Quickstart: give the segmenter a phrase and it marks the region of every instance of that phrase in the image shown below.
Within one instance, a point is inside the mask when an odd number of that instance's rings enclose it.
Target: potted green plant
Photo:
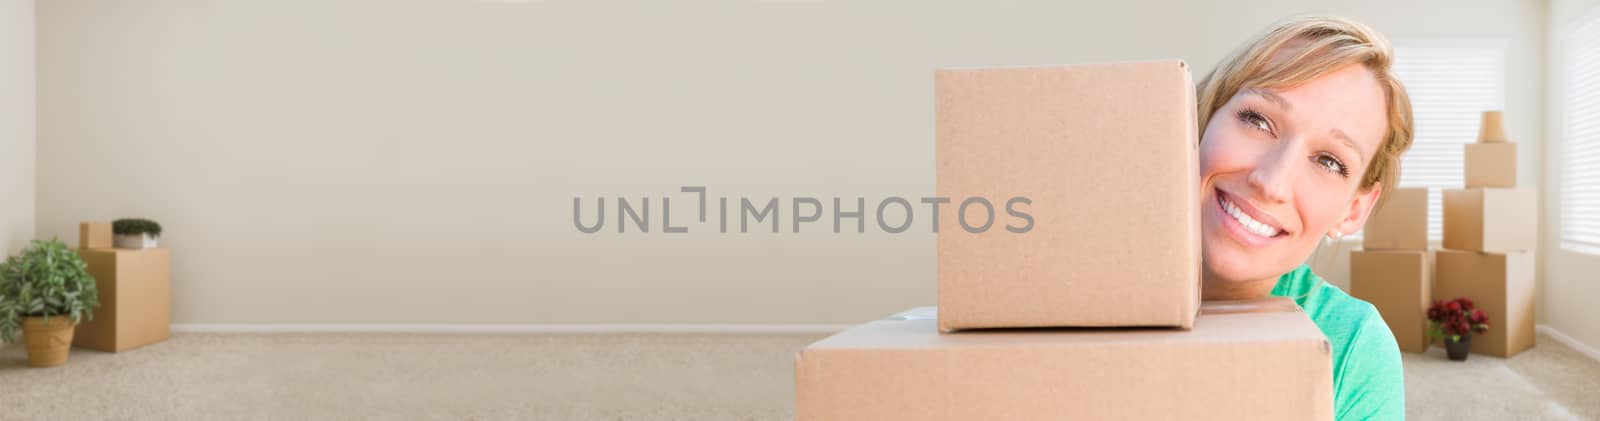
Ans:
[[[1427,317],[1431,322],[1430,337],[1444,339],[1447,355],[1451,360],[1464,361],[1468,355],[1471,337],[1475,333],[1480,334],[1488,330],[1488,316],[1480,309],[1476,309],[1473,301],[1464,296],[1450,301],[1436,300],[1427,311]]]
[[[141,249],[158,247],[158,240],[162,230],[161,226],[153,220],[135,218],[126,218],[113,221],[112,226],[114,237],[114,247],[125,249]]]
[[[34,240],[21,254],[6,259],[0,266],[0,338],[7,342],[15,342],[20,331],[26,344],[30,365],[37,367],[57,366],[66,362],[76,325],[91,318],[93,309],[99,306],[98,294],[95,280],[87,271],[87,265],[76,252],[59,240],[44,241]]]

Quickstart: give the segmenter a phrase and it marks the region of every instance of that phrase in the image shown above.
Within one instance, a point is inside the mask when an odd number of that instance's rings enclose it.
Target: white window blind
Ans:
[[[1412,147],[1402,158],[1400,187],[1429,187],[1429,212],[1428,231],[1430,240],[1438,240],[1442,232],[1442,189],[1462,188],[1464,184],[1463,144],[1476,142],[1482,111],[1503,109],[1505,88],[1505,41],[1500,39],[1463,39],[1401,42],[1396,44],[1395,72],[1406,87],[1412,102],[1415,125],[1415,139]]]
[[[1562,121],[1563,167],[1561,185],[1561,240],[1563,249],[1600,254],[1600,15],[1592,15],[1568,33],[1564,41],[1563,62],[1563,104]]]

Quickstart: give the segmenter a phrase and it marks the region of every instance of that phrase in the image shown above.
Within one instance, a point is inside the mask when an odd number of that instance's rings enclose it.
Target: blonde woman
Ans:
[[[1397,181],[1399,156],[1411,146],[1413,129],[1409,99],[1403,86],[1392,73],[1393,51],[1381,34],[1359,23],[1332,16],[1298,16],[1281,21],[1228,56],[1198,85],[1204,274],[1205,299],[1247,299],[1272,295],[1293,297],[1331,342],[1336,419],[1400,419],[1404,417],[1403,375],[1398,348],[1390,331],[1374,307],[1328,284],[1303,264],[1325,238],[1337,239],[1357,231]]]

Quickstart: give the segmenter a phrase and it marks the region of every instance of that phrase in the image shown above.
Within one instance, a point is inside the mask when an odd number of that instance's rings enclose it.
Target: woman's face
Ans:
[[[1208,281],[1256,281],[1275,278],[1306,261],[1322,238],[1330,233],[1347,234],[1359,229],[1381,189],[1360,190],[1360,179],[1387,132],[1386,95],[1376,78],[1364,65],[1350,65],[1292,89],[1271,91],[1250,88],[1237,93],[1209,119],[1200,144],[1203,256]]]

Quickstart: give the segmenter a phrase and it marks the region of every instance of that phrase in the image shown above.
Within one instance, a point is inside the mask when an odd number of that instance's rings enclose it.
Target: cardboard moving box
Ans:
[[[1472,299],[1477,308],[1482,309],[1489,318],[1489,330],[1472,338],[1470,348],[1473,353],[1509,358],[1535,345],[1535,279],[1534,254],[1530,252],[1504,253],[1484,253],[1454,250],[1439,250],[1436,255],[1437,277],[1435,298],[1445,300],[1466,297]]]
[[[1362,247],[1366,249],[1401,249],[1424,250],[1428,248],[1428,188],[1398,188],[1383,194],[1388,196],[1383,206],[1370,216],[1362,230]]]
[[[1428,254],[1427,250],[1356,250],[1350,254],[1350,278],[1351,295],[1374,305],[1393,333],[1402,352],[1420,353],[1425,351],[1430,341],[1426,334],[1429,324],[1425,311],[1432,301],[1431,287],[1432,279],[1429,275]]]
[[[113,231],[112,224],[100,222],[82,222],[80,225],[79,249],[110,248],[113,246]]]
[[[1464,161],[1465,187],[1469,188],[1480,187],[1492,187],[1509,188],[1516,187],[1517,181],[1517,143],[1473,143],[1464,145]]]
[[[1181,61],[1165,61],[1084,65],[937,70],[936,75],[936,152],[937,194],[952,201],[940,223],[937,243],[939,324],[942,329],[1072,326],[1192,326],[1199,300],[1199,189],[1194,90],[1187,66]],[[1021,234],[995,228],[976,234],[963,230],[958,218],[980,223],[986,214],[976,205],[964,216],[953,206],[975,196],[998,204],[1022,196],[1032,202],[1024,207],[1035,221],[1030,231]]]
[[[797,420],[1026,420],[1039,419],[1332,420],[1330,344],[1311,320],[1289,299],[1277,298],[1255,302],[1208,303],[1191,330],[1166,328],[989,330],[940,334],[934,319],[902,316],[852,328],[806,347],[796,357]]]
[[[1485,188],[1469,188],[1465,189],[1447,189],[1443,191],[1443,231],[1442,246],[1449,249],[1500,253],[1535,250],[1537,238],[1537,194],[1531,189]]]
[[[87,264],[89,273],[95,278],[101,306],[95,310],[92,320],[77,327],[73,342],[74,346],[114,352],[120,352],[167,339],[170,334],[170,284],[170,252],[165,247],[139,250],[119,249],[83,249],[78,252]]]

